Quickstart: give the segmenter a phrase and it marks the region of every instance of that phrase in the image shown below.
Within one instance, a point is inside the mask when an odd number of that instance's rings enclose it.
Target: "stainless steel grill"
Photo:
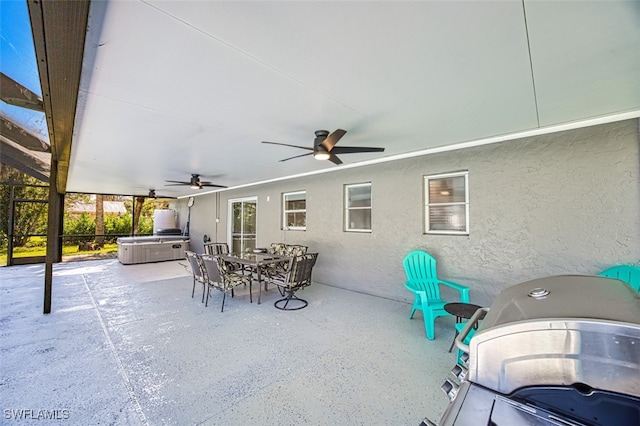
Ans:
[[[585,276],[557,276],[525,282],[503,290],[489,309],[478,310],[456,340],[456,346],[467,354],[463,365],[456,365],[442,388],[452,402],[441,420],[440,425],[640,425],[640,295],[624,282],[609,278]],[[475,325],[479,329],[467,346],[463,342]]]

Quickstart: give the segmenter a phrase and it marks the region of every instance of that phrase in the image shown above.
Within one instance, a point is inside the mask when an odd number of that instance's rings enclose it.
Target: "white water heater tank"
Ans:
[[[174,229],[176,228],[177,214],[175,210],[171,209],[156,209],[154,211],[153,234],[157,236],[158,230]]]

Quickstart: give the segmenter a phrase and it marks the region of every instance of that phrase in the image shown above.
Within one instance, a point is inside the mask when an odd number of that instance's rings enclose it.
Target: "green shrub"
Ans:
[[[24,246],[24,247],[29,248],[46,248],[46,237],[31,237],[28,241]]]
[[[64,234],[83,234],[87,236],[70,237],[64,241],[72,244],[76,244],[80,242],[86,242],[94,240],[95,230],[95,221],[85,212],[75,219],[69,217],[65,217],[64,230]]]
[[[123,215],[119,216],[105,216],[105,234],[113,236],[111,237],[105,237],[106,242],[114,243],[119,236],[127,235],[131,235],[131,217],[128,215]]]
[[[139,220],[138,230],[138,234],[140,235],[151,234],[153,233],[153,219],[154,218],[141,216]]]

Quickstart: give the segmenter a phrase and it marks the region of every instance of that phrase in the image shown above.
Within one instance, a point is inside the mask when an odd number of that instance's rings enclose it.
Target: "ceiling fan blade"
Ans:
[[[329,161],[333,162],[334,164],[338,165],[342,164],[342,162],[333,152],[331,153],[330,154]]]
[[[200,186],[203,187],[214,187],[223,188],[227,188],[227,186],[220,185],[214,184],[210,182],[200,182]]]
[[[269,144],[271,144],[285,146],[309,150],[313,151],[313,148],[309,148],[309,147],[295,145],[280,143],[266,141],[262,141],[262,143]]]
[[[136,194],[131,196],[137,198],[154,199],[175,199],[178,197],[165,195],[151,194]]]
[[[332,153],[340,154],[355,153],[378,152],[384,152],[385,148],[369,147],[348,147],[335,147],[332,151]]]
[[[140,196],[145,198],[152,199],[175,199],[178,197],[162,195],[157,195],[154,197],[149,197],[148,193],[147,195]]]
[[[169,180],[165,180],[165,182],[169,182],[175,184],[186,185],[190,185],[190,182],[181,181]],[[166,186],[168,186],[167,184]]]
[[[307,153],[291,157],[280,160],[279,161],[281,162],[286,161],[297,158],[305,156],[313,155],[313,152],[309,153]]]
[[[337,129],[332,133],[327,136],[321,143],[321,144],[326,150],[330,152],[337,143],[347,132],[347,131],[341,129]]]
[[[190,183],[186,182],[182,182],[184,183],[178,183],[166,184],[163,186],[190,186]]]

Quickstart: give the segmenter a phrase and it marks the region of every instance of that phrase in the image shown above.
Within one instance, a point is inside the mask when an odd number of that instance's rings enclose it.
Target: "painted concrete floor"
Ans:
[[[453,318],[438,318],[436,341],[426,341],[421,314],[409,321],[410,305],[315,283],[300,294],[310,302],[306,309],[284,313],[272,307],[279,294],[274,288],[263,294],[262,304],[249,303],[248,289],[240,288],[234,298],[227,298],[223,314],[220,309],[222,294],[215,291],[206,309],[196,287],[196,298],[191,297],[192,279],[185,261],[123,266],[115,259],[75,262],[54,265],[52,314],[42,315],[44,265],[0,267],[0,424],[149,425],[417,425],[426,416],[437,421],[449,402],[439,388],[455,362],[454,353],[447,353],[453,334]]]

